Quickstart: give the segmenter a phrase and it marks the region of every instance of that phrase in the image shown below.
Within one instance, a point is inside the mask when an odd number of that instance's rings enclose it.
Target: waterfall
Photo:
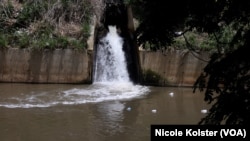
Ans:
[[[97,46],[96,50],[96,54],[94,78],[94,83],[103,82],[109,83],[112,82],[121,82],[130,83],[130,82],[129,76],[126,64],[127,65],[124,52],[123,51],[123,39],[118,35],[117,30],[115,26],[109,26],[109,31],[106,36],[102,38]]]
[[[39,88],[36,92],[32,91],[24,94],[20,94],[3,100],[0,99],[0,107],[13,108],[22,108],[45,107],[49,107],[57,105],[70,105],[99,102],[116,100],[126,100],[143,96],[151,90],[148,87],[139,85],[134,85],[130,80],[126,64],[127,65],[124,52],[123,51],[123,39],[118,35],[117,30],[115,26],[109,26],[109,31],[106,36],[101,39],[100,40],[96,50],[95,72],[94,79],[94,85],[85,86],[76,86],[68,90],[53,90],[50,92],[47,90],[41,92]],[[113,111],[113,107],[108,107],[105,109]],[[115,107],[116,109],[120,107]]]

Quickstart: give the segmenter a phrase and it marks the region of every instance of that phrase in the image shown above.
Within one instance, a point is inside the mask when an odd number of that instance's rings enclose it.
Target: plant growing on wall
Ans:
[[[149,69],[145,70],[143,70],[142,77],[143,81],[142,79],[143,83],[142,81],[143,84],[152,85],[157,85],[159,84],[164,85],[168,83],[167,80],[165,80],[162,76],[155,72]]]

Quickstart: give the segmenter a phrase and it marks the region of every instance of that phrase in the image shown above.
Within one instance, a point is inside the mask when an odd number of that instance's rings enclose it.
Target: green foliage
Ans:
[[[56,40],[52,38],[51,38],[48,36],[43,36],[39,38],[38,39],[33,41],[31,46],[35,47],[33,48],[46,49],[55,49],[56,47]]]
[[[14,11],[14,7],[13,6],[10,2],[9,0],[8,3],[6,5],[2,3],[1,5],[0,3],[0,25],[1,29],[0,27],[0,32],[4,32],[8,30],[9,30],[8,27],[9,24],[11,24],[11,19],[12,19],[14,15],[13,16]]]
[[[25,33],[18,35],[17,40],[18,40],[17,43],[20,48],[27,48],[30,44],[30,38],[27,33]]]
[[[32,47],[42,49],[52,49],[61,48],[63,49],[68,48],[85,49],[86,49],[87,45],[83,43],[79,40],[73,39],[69,39],[68,37],[64,36],[58,36],[54,35],[49,32],[48,33],[49,29],[45,29],[39,32],[41,33],[37,35],[39,36],[36,36],[36,40],[33,40],[30,45]]]
[[[190,49],[188,46],[191,46],[191,51],[192,50],[200,50],[211,51],[216,50],[216,42],[214,38],[210,35],[202,33],[198,33],[198,32],[194,30],[192,31],[187,32],[182,36],[180,36],[174,39],[174,43],[171,45],[175,47],[175,48],[186,49],[186,48]],[[185,35],[185,39],[184,37]]]
[[[165,48],[173,43],[175,35],[175,32],[181,27],[182,27],[185,20],[188,15],[187,8],[185,7],[186,1],[175,0],[168,3],[166,5],[164,1],[147,0],[149,1],[147,1],[135,0],[131,2],[133,10],[135,11],[135,17],[137,17],[138,18],[140,22],[139,26],[136,30],[137,42],[144,47],[146,43],[149,44],[152,49],[153,50],[157,50],[163,48]],[[184,10],[180,12],[173,12],[177,9]]]
[[[25,3],[23,9],[20,13],[17,19],[17,21],[16,26],[21,27],[27,27],[30,23],[41,19],[43,15],[43,12],[47,10],[48,7],[46,1],[45,2],[41,0],[32,0],[32,1]]]
[[[153,85],[159,85],[157,86],[161,85],[165,85],[167,83],[165,79],[163,78],[162,77],[162,76],[155,72],[149,69],[143,71],[143,77],[142,75],[143,80],[142,80],[144,84]]]
[[[132,0],[123,0],[124,4],[127,5],[131,4],[132,2]]]
[[[209,48],[216,49],[209,62],[205,68],[203,73],[194,85],[194,90],[198,87],[201,91],[205,89],[205,100],[209,102],[215,102],[207,116],[199,124],[238,124],[250,126],[250,61],[249,57],[250,49],[250,29],[249,25],[250,21],[250,1],[229,0],[189,1],[172,0],[168,1],[150,0],[146,1],[140,0],[133,0],[133,6],[136,11],[140,24],[136,31],[138,42],[143,45],[147,43],[156,45],[152,50],[166,48],[176,36],[174,31],[183,31],[184,36],[188,37],[186,33],[195,29],[198,33],[207,34],[206,40],[198,45],[202,48]],[[197,43],[195,36],[189,36],[189,38],[185,38],[185,42],[189,49],[193,49]],[[181,39],[177,43],[181,45]]]
[[[203,42],[201,47],[205,47],[206,49],[213,48],[224,48],[231,49],[226,45],[221,44],[225,42],[225,41],[229,44],[231,44],[227,42],[238,41],[236,40],[231,40],[237,31],[241,30],[240,26],[243,26],[238,23],[245,25],[249,22],[249,16],[247,16],[249,12],[248,8],[246,7],[250,5],[248,1],[240,2],[235,1],[237,0],[228,1],[224,0],[216,1],[183,1],[176,0],[168,1],[158,1],[150,0],[146,1],[136,0],[131,1],[131,2],[135,16],[139,21],[139,26],[136,30],[136,32],[138,43],[144,47],[146,47],[146,44],[150,44],[151,50],[157,50],[164,49],[173,44],[177,35],[174,33],[177,31],[182,31],[186,34],[187,31],[192,31],[194,28],[197,32],[206,33],[210,36],[209,38],[216,41],[216,46],[210,47]],[[188,41],[193,44],[196,38],[190,38]],[[213,41],[204,41],[213,46]],[[216,35],[217,40],[210,37]],[[176,42],[181,45],[180,40]],[[240,7],[243,11],[239,11]]]
[[[69,44],[69,42],[67,38],[68,37],[59,36],[61,37],[59,37],[56,39],[57,43],[57,47],[62,48],[67,48]]]
[[[61,0],[61,2],[64,8],[67,8],[69,4],[69,1],[71,0]]]
[[[250,89],[250,77],[249,72],[250,68],[250,64],[249,51],[250,53],[249,45],[249,41],[245,45],[240,47],[235,51],[223,57],[219,57],[219,54],[214,54],[211,59],[211,60],[204,70],[205,73],[201,75],[197,81],[194,86],[194,90],[198,87],[201,91],[205,90],[205,100],[210,103],[215,102],[211,109],[208,115],[200,121],[200,124],[220,124],[225,121],[227,125],[228,124],[235,124],[250,125],[250,111],[249,107],[250,103],[249,101],[250,97],[249,93]],[[248,40],[250,39],[249,35]]]
[[[90,35],[91,29],[90,24],[88,22],[84,22],[82,25],[82,31],[83,35],[82,35],[84,39],[86,39],[87,42],[87,39]]]
[[[203,50],[209,51],[214,50],[215,50],[217,45],[216,46],[217,42],[213,39],[210,38],[212,37],[208,37],[208,39],[205,39],[200,45],[200,49]]]
[[[48,48],[52,49],[59,48],[86,48],[87,44],[85,43],[90,35],[90,22],[93,12],[93,7],[90,0],[74,1],[76,0],[59,0],[61,1],[53,0],[27,0],[25,1],[12,1],[4,2],[0,4],[0,28],[0,34],[0,42],[1,47],[16,47],[25,48],[29,47],[42,49],[43,48]]]
[[[13,17],[12,16],[14,9],[13,5],[9,2],[11,1],[8,1],[7,5],[1,4],[0,7],[0,15],[1,19],[0,17],[1,21],[7,18]]]
[[[0,49],[3,48],[7,47],[8,43],[8,40],[4,34],[1,34],[1,31],[0,34]]]
[[[73,48],[82,50],[80,49],[86,49],[87,47],[87,46],[86,42],[82,42],[78,40],[73,40],[71,41],[70,42],[70,46]]]
[[[54,27],[49,25],[48,23],[43,23],[37,28],[36,32],[35,32],[30,36],[34,38],[34,39],[31,44],[31,46],[38,48],[47,48],[51,49],[60,48],[67,48],[69,44],[67,37],[59,36],[58,36],[54,34],[53,35],[53,31]]]
[[[68,38],[62,37],[52,38],[48,36],[43,36],[43,37],[36,39],[38,40],[32,41],[32,42],[30,46],[33,46],[34,48],[45,49],[50,49],[63,48],[67,48],[69,43],[67,39]]]

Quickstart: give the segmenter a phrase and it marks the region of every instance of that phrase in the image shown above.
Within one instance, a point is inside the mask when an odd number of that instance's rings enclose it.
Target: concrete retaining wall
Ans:
[[[45,83],[90,83],[91,77],[92,59],[91,55],[87,51],[83,51],[67,49],[45,50],[41,51],[37,50],[25,49],[10,48],[12,49],[6,49],[0,50],[0,82],[10,82]]]
[[[160,52],[151,52],[141,51],[140,54],[140,58],[141,66],[143,74],[142,78],[145,84],[153,85],[170,86],[192,86],[203,70],[204,67],[206,66],[207,62],[201,60],[209,60],[209,54],[206,52],[201,52],[197,53],[191,52],[187,50],[171,50],[173,51],[168,51],[164,53]],[[152,76],[147,76],[147,75],[151,75]],[[146,76],[146,81],[145,79]]]
[[[37,83],[91,83],[92,79],[92,51],[83,51],[68,49],[45,50],[39,51],[40,50],[22,49],[12,48],[10,49],[4,49],[0,50],[0,82],[14,82]],[[200,60],[193,56],[194,55],[204,59],[208,60],[208,53],[202,52],[199,54],[193,54],[186,50],[176,50],[163,53],[159,52],[152,52],[140,51],[140,61],[143,74],[141,78],[151,78],[149,79],[143,79],[143,83],[148,85],[175,86],[192,86],[195,81],[207,63]],[[152,73],[147,73],[149,71]]]

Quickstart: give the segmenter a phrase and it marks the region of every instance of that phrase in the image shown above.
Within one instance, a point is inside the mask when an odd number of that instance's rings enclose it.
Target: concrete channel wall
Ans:
[[[22,49],[13,48],[9,49],[4,49],[0,50],[0,82],[15,82],[38,83],[90,83],[91,77],[92,55],[86,51],[82,51],[69,49],[42,50]]]
[[[164,53],[160,52],[153,52],[141,51],[140,54],[140,61],[143,75],[143,79],[144,83],[149,85],[172,86],[193,86],[196,80],[200,75],[204,68],[207,64],[209,59],[209,53],[207,52],[197,52],[199,53],[189,51],[187,50],[170,50]]]
[[[82,83],[87,84],[92,82],[92,64],[93,62],[92,51],[67,49],[43,50],[22,49],[14,48],[4,49],[0,50],[0,82],[30,83]],[[194,54],[186,50],[176,50],[163,53],[161,52],[153,52],[141,51],[139,52],[141,69],[142,69],[142,78],[143,84],[151,85],[170,86],[192,86],[195,81],[207,63],[197,59],[194,55],[204,59],[208,59],[208,53],[204,52]]]

